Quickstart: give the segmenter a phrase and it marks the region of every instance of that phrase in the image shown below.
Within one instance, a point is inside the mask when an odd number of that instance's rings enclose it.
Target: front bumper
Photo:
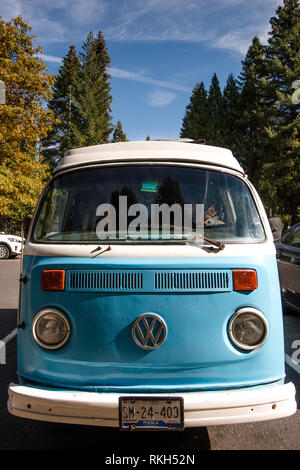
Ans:
[[[11,253],[13,256],[20,255],[22,250],[22,244],[16,243],[11,243],[10,247]]]
[[[183,397],[184,403],[184,427],[193,427],[261,421],[289,416],[296,412],[295,388],[292,383],[278,385],[227,391],[173,393],[156,393],[150,395],[159,397],[178,396]],[[14,384],[10,384],[9,389],[8,411],[13,415],[42,421],[100,426],[119,427],[119,412],[118,405],[120,396],[137,396],[137,394],[129,394],[85,392],[72,390],[66,390],[62,391],[36,388]],[[149,393],[144,395],[149,397]]]

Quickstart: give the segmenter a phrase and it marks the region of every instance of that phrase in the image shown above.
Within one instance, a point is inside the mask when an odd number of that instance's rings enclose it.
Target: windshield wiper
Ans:
[[[225,248],[225,244],[222,242],[216,241],[198,234],[196,232],[190,231],[187,233],[193,235],[197,238],[197,237],[207,242],[212,245],[214,245],[218,247],[220,251],[224,249]],[[186,243],[187,244],[191,244],[195,246],[199,246],[196,241],[187,239],[183,239]],[[174,225],[169,226],[174,229],[176,228],[180,229],[183,228],[175,225]]]
[[[98,256],[98,255],[102,254],[107,251],[111,251],[111,246],[109,246],[103,249],[103,247],[99,246],[90,253],[93,253],[98,251],[95,256],[92,257],[94,258]]]
[[[218,247],[220,251],[224,249],[225,248],[225,244],[222,242],[217,241],[209,239],[209,238],[202,236],[200,236],[201,239],[207,242],[212,245],[214,245]],[[191,244],[197,246],[199,246],[196,241],[192,240],[185,240],[187,244]],[[199,236],[198,234],[197,236]]]
[[[198,234],[196,232],[190,231],[186,232],[186,229],[184,234],[181,234],[181,238],[176,238],[176,234],[168,234],[171,235],[175,235],[175,238],[170,239],[168,238],[160,238],[158,239],[149,237],[145,238],[143,237],[144,233],[142,235],[137,235],[132,238],[109,239],[105,242],[110,244],[117,243],[138,243],[136,244],[145,243],[157,243],[161,242],[168,243],[175,243],[190,244],[199,247],[199,244],[193,239],[184,238],[184,235],[186,234],[202,240],[206,242],[210,245],[216,246],[219,250],[223,250],[225,248],[225,244],[222,242],[216,241]],[[111,249],[111,247],[108,247],[102,251],[102,247],[98,246],[93,252],[101,251],[102,252],[95,254],[95,257]],[[178,229],[182,230],[182,226],[171,225],[167,228]],[[146,226],[150,231],[151,234],[151,226]],[[160,226],[156,228],[162,229],[164,227]],[[141,227],[145,228],[144,226]]]

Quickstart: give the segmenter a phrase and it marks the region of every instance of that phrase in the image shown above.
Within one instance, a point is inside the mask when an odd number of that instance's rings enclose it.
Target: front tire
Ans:
[[[0,260],[3,259],[8,259],[10,255],[10,251],[8,247],[6,245],[0,244]]]

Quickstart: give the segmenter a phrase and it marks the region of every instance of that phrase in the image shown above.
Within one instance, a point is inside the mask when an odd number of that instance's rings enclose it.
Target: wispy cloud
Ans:
[[[258,36],[262,44],[266,44],[268,39],[268,34],[270,30],[269,25],[264,25],[257,28],[252,27],[247,30],[237,30],[227,33],[222,36],[215,38],[213,42],[213,47],[235,51],[244,56],[247,52],[249,47],[254,36]]]
[[[49,55],[41,54],[39,55],[42,60],[46,62],[57,63],[61,63],[62,61],[62,59],[58,57],[53,56]]]
[[[113,77],[137,82],[147,84],[158,87],[162,88],[189,93],[192,92],[190,88],[168,81],[159,80],[148,77],[139,72],[133,72],[113,67],[110,67],[108,70],[109,74]],[[167,103],[174,99],[176,95],[171,93],[156,91],[152,93],[153,102],[162,104],[151,104],[154,106],[159,106]],[[62,58],[50,55],[40,54],[40,58],[46,62],[57,63],[62,63]]]
[[[124,79],[152,85],[159,87],[166,88],[173,90],[181,91],[185,92],[190,93],[190,88],[183,86],[167,81],[159,80],[151,78],[137,72],[132,72],[113,67],[109,68],[109,72],[112,77]]]
[[[176,97],[176,94],[173,92],[165,90],[156,90],[149,92],[148,95],[147,103],[149,106],[160,107],[165,106],[172,102]]]
[[[10,0],[9,2],[0,0],[0,4],[1,8],[0,13],[1,17],[2,17],[7,20],[16,17],[22,13],[22,1],[16,0]]]
[[[124,0],[120,2],[123,6],[120,16],[112,19],[110,26],[106,27],[106,38],[115,41],[169,41],[201,43],[209,47],[232,50],[244,54],[249,46],[254,35],[258,35],[265,43],[267,39],[266,35],[260,33],[268,28],[269,19],[283,0],[251,0],[247,2],[243,0],[201,0],[173,0],[171,4],[169,0],[145,0],[141,2],[137,0]]]
[[[102,29],[106,41],[165,41],[190,42],[203,44],[207,47],[226,49],[244,54],[249,46],[254,35],[258,35],[265,42],[267,38],[263,33],[268,27],[270,17],[275,14],[276,7],[282,4],[283,0],[227,0],[155,0],[90,0],[86,2],[79,0],[52,0],[50,4],[40,0],[0,0],[1,14],[4,19],[9,19],[20,14],[29,22],[42,45],[58,42],[63,42],[69,44],[84,39],[89,30]]]

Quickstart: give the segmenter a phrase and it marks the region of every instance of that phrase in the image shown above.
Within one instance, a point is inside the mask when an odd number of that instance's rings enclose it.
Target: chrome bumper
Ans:
[[[150,395],[160,397],[179,396],[184,398],[184,427],[196,427],[262,421],[289,416],[296,412],[295,386],[291,383],[276,386],[225,391],[192,392],[180,393],[156,393]],[[8,409],[11,414],[21,417],[51,422],[67,423],[115,427],[119,427],[119,412],[118,405],[120,396],[138,396],[133,394],[102,393],[66,390],[62,391],[35,388],[21,385],[10,384],[8,391],[9,395]],[[149,393],[144,395],[149,397]]]

